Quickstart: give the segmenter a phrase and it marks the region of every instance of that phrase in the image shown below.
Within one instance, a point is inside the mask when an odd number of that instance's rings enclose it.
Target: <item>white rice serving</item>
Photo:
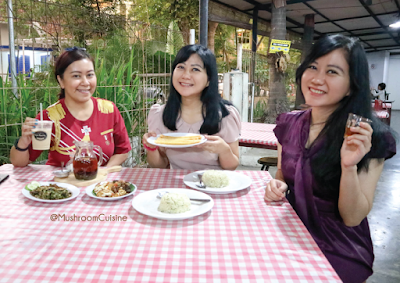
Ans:
[[[221,188],[225,187],[229,185],[229,179],[227,175],[227,174],[222,171],[214,170],[206,170],[203,174],[202,179],[203,183],[208,187],[217,188]]]
[[[174,193],[168,193],[162,196],[160,204],[158,208],[158,211],[166,213],[174,214],[181,213],[188,211],[191,209],[191,205],[189,197],[184,194]]]

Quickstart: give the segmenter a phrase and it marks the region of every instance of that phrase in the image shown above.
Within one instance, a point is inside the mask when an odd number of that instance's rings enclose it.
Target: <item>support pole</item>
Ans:
[[[302,62],[303,62],[310,51],[312,47],[314,34],[314,14],[308,14],[305,16],[304,27],[304,32],[302,40],[302,54],[301,58]]]
[[[301,62],[303,62],[310,51],[312,47],[313,40],[314,34],[314,14],[307,14],[306,16],[305,14],[304,28],[304,32],[302,40],[302,51]],[[300,87],[298,86],[296,90],[295,110],[296,109],[300,109],[301,107],[300,106],[305,103],[304,96],[302,95]]]
[[[195,44],[195,29],[190,29],[190,43],[191,45]]]
[[[12,0],[7,0],[8,23],[9,31],[9,40],[10,60],[10,70],[12,85],[12,91],[15,97],[18,97],[17,87],[16,74],[16,70],[15,49],[14,36],[13,15]]]
[[[252,50],[251,59],[250,78],[250,82],[253,83],[254,83],[255,79],[255,69],[256,61],[255,63],[256,58],[257,46],[258,23],[258,8],[255,8],[253,11],[253,16],[252,35]]]
[[[207,47],[208,43],[207,41],[208,39],[208,1],[210,0],[200,0],[199,10],[200,20],[200,45]]]
[[[242,43],[238,43],[237,46],[237,68],[241,73],[242,71],[242,62],[243,48]]]

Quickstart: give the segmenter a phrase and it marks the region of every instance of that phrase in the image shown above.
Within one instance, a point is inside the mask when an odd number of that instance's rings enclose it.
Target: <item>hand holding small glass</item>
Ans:
[[[370,151],[372,144],[371,140],[373,131],[371,125],[372,121],[366,118],[356,115],[352,113],[349,113],[349,117],[346,124],[345,137],[341,150],[341,162],[343,166],[348,167],[352,166],[356,166],[366,154]]]

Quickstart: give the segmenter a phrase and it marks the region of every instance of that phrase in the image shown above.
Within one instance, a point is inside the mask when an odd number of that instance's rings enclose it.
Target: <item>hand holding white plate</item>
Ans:
[[[214,204],[213,200],[210,196],[198,191],[186,189],[168,188],[163,188],[144,192],[138,195],[133,199],[132,204],[133,208],[140,213],[144,214],[151,217],[164,220],[181,220],[194,217],[205,213],[211,210]],[[159,192],[167,191],[171,193],[175,193],[186,194],[189,198],[206,199],[210,199],[210,201],[205,203],[201,203],[195,204],[193,201],[191,205],[191,210],[183,213],[174,214],[164,213],[157,210],[161,200],[157,197]]]
[[[208,140],[202,135],[200,135],[201,137],[200,141],[198,143],[192,144],[179,145],[167,144],[160,144],[156,143],[157,138],[161,135],[157,135],[156,137],[149,137],[147,140],[147,142],[155,146],[170,148],[184,148],[191,147],[205,143]],[[199,136],[199,134],[187,133],[165,133],[164,136],[177,137],[182,137]]]
[[[71,192],[71,196],[67,198],[54,200],[43,199],[37,198],[31,195],[30,190],[29,190],[24,187],[21,191],[23,195],[29,199],[41,202],[50,203],[56,203],[68,201],[75,198],[79,195],[80,191],[80,189],[70,184],[54,182],[38,182],[40,186],[49,186],[50,184],[54,184],[58,186],[66,189]]]

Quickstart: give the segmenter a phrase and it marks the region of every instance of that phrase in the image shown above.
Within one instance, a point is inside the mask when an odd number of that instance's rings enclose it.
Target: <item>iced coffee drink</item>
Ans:
[[[32,148],[35,150],[46,150],[50,149],[50,143],[51,139],[52,127],[53,122],[51,121],[39,121],[41,120],[37,121],[37,125],[32,130],[33,133],[32,138]]]

